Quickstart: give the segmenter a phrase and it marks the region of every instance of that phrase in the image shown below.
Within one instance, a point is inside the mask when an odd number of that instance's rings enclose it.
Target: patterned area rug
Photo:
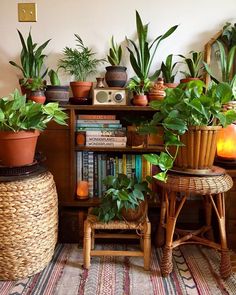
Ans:
[[[174,250],[173,256],[174,270],[168,278],[161,278],[159,264],[162,253],[161,250],[152,248],[151,271],[143,271],[143,262],[142,258],[136,257],[93,257],[90,271],[83,270],[82,265],[82,250],[75,244],[58,245],[52,262],[41,273],[29,278],[16,281],[0,281],[0,295],[30,295],[48,295],[52,294],[59,295],[138,295],[187,294],[191,295],[200,294],[208,295],[227,294],[236,294],[236,275],[234,274],[225,281],[220,278],[218,269],[220,258],[218,253],[214,250],[199,246],[182,246]],[[114,250],[122,250],[126,247],[121,245],[100,245],[99,247],[103,249],[108,247]],[[132,250],[132,245],[127,247]]]

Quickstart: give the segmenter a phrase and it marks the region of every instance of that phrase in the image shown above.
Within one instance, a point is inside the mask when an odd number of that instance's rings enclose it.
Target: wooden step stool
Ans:
[[[84,223],[84,242],[83,246],[84,268],[89,269],[91,256],[142,256],[144,259],[144,269],[149,271],[150,265],[151,243],[151,224],[146,216],[142,222],[131,222],[120,220],[111,221],[107,223],[105,223],[98,221],[97,216],[91,215],[91,208],[87,217]],[[128,239],[140,239],[140,250],[135,251],[105,250],[94,250],[95,242],[95,238],[102,238],[121,239],[121,238]],[[100,230],[134,230],[137,232],[135,234],[125,233],[96,233],[94,232],[99,229]]]

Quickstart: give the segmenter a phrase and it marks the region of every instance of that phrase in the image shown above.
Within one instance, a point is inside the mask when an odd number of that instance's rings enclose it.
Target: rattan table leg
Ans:
[[[148,222],[146,222],[146,227],[144,231],[144,241],[143,245],[144,259],[144,268],[145,270],[149,270],[150,269],[150,265],[151,247],[151,224],[148,220]]]
[[[205,213],[205,223],[208,228],[209,226],[209,230],[203,235],[209,240],[214,241],[214,238],[212,226],[212,204],[210,200],[208,195],[207,195],[203,197]]]
[[[164,226],[166,214],[166,202],[164,192],[162,192],[161,199],[161,206],[160,217],[160,221],[157,229],[156,240],[156,246],[158,247],[162,247],[164,245],[165,241],[165,233]]]
[[[95,231],[93,228],[91,231],[91,249],[94,249],[95,245]]]
[[[83,253],[84,265],[83,263],[84,268],[88,269],[90,268],[90,264],[91,254],[90,256],[91,250],[91,231],[92,231],[90,222],[87,221],[87,219],[84,223],[84,240],[83,249]]]

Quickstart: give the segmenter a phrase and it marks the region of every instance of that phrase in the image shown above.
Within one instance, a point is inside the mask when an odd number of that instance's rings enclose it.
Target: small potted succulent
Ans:
[[[48,77],[49,75],[51,85],[47,85],[46,89],[45,94],[47,101],[48,102],[52,101],[53,102],[57,102],[61,104],[63,104],[68,103],[69,97],[69,86],[67,85],[61,85],[61,82],[58,75],[58,71],[54,71],[52,68],[48,73]]]
[[[186,77],[180,80],[181,83],[186,83],[193,80],[199,80],[202,78],[203,70],[203,52],[190,51],[190,57],[186,57],[183,55],[178,55],[185,61],[181,62],[186,66],[187,71],[179,71]]]
[[[168,170],[173,168],[178,171],[191,171],[191,173],[199,174],[211,171],[213,164],[216,151],[216,140],[217,132],[222,128],[230,124],[236,120],[236,111],[232,110],[224,111],[222,106],[231,99],[232,95],[231,87],[227,83],[211,84],[207,90],[203,81],[199,80],[189,82],[185,84],[181,84],[175,88],[166,90],[166,96],[164,100],[151,102],[151,107],[157,110],[150,124],[143,129],[149,133],[153,127],[159,126],[161,124],[164,128],[164,135],[166,152],[161,152],[160,155],[150,154],[145,155],[145,158],[153,164],[159,166],[160,172],[155,177],[160,180],[166,181]]]
[[[141,219],[147,212],[147,202],[146,198],[148,193],[151,193],[151,191],[148,187],[148,181],[143,181],[139,182],[136,177],[129,177],[124,174],[118,174],[118,176],[114,176],[108,175],[103,181],[107,189],[101,199],[100,207],[94,209],[94,214],[98,216],[99,220],[104,222],[108,222],[115,219],[124,219],[130,221],[137,221]]]
[[[148,103],[147,93],[148,93],[152,86],[152,83],[150,79],[148,78],[144,79],[141,83],[141,81],[138,77],[135,77],[131,78],[127,86],[127,89],[133,93],[133,98],[132,103],[137,106],[146,106]]]
[[[30,30],[27,38],[25,41],[22,34],[18,29],[18,35],[19,35],[22,47],[21,53],[20,56],[20,60],[21,64],[20,65],[18,64],[13,61],[9,61],[9,63],[20,70],[22,74],[22,78],[19,81],[21,87],[22,93],[23,94],[27,93],[27,91],[24,86],[26,82],[30,82],[32,80],[31,79],[39,77],[43,79],[46,75],[47,73],[47,69],[43,71],[44,62],[44,58],[45,60],[46,56],[43,52],[43,51],[46,47],[50,41],[50,39],[43,43],[44,44],[38,45],[39,44],[33,42],[32,36],[31,34],[31,30]]]
[[[75,81],[71,82],[70,83],[73,95],[74,101],[80,102],[88,99],[91,88],[93,83],[86,81],[89,75],[96,73],[98,65],[104,62],[104,59],[96,59],[95,54],[91,49],[85,46],[81,38],[78,34],[75,34],[78,49],[76,48],[74,49],[69,47],[65,47],[64,52],[63,50],[64,56],[59,62],[59,68],[63,68],[67,72],[74,76]]]
[[[164,85],[169,88],[174,88],[179,84],[175,83],[175,79],[177,72],[176,70],[175,72],[176,64],[177,66],[178,62],[173,63],[173,54],[171,54],[167,56],[165,62],[162,62],[159,71],[159,75],[162,74],[162,77],[164,81]]]
[[[4,97],[0,99],[0,165],[11,167],[30,165],[34,160],[35,149],[38,137],[42,131],[46,128],[48,123],[52,120],[61,125],[66,125],[67,116],[62,109],[58,107],[58,103],[49,103],[45,105],[36,103],[31,100],[26,101],[25,95],[22,96],[17,89],[8,97]]]
[[[108,62],[112,65],[107,67],[106,66],[106,71],[105,78],[106,82],[109,87],[124,87],[127,81],[127,74],[126,72],[127,68],[123,66],[120,66],[122,55],[122,50],[121,45],[117,46],[119,45],[114,41],[114,37],[112,35],[111,42],[111,46],[109,50],[109,54],[107,56]]]

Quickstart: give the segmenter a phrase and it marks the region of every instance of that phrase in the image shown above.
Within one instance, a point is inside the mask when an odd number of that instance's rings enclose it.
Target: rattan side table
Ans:
[[[172,261],[172,249],[183,244],[201,244],[221,251],[220,273],[223,278],[227,278],[231,273],[231,268],[230,257],[227,245],[225,223],[225,204],[224,193],[234,185],[231,177],[223,172],[223,175],[207,176],[191,176],[183,174],[169,173],[167,182],[165,183],[157,180],[158,185],[163,188],[161,207],[160,222],[157,235],[157,240],[158,246],[164,245],[161,267],[162,275],[166,276],[170,274],[173,268]],[[202,195],[205,207],[205,225],[196,230],[184,230],[176,228],[176,221],[183,206],[191,193],[197,195]],[[207,233],[212,229],[211,223],[212,207],[216,214],[219,226],[220,243],[216,243],[207,237]],[[164,227],[165,231],[165,237],[164,242],[162,232]],[[177,234],[177,239],[173,240],[174,234]]]
[[[31,174],[16,176],[1,176],[0,179],[0,280],[14,280],[27,277],[39,272],[45,268],[52,258],[57,240],[58,228],[58,202],[56,188],[52,174],[42,167],[39,167]]]
[[[89,269],[90,265],[91,256],[140,256],[144,258],[144,269],[148,271],[150,267],[151,245],[151,224],[149,221],[147,216],[140,222],[131,222],[122,220],[118,220],[107,222],[109,223],[100,222],[95,215],[92,214],[90,208],[87,218],[84,223],[84,233],[83,252],[84,268]],[[94,249],[95,245],[95,238],[130,239],[139,239],[141,249],[134,251],[122,250],[124,251],[116,250],[98,250]],[[128,233],[95,233],[96,230],[133,230],[136,232],[134,234]]]

